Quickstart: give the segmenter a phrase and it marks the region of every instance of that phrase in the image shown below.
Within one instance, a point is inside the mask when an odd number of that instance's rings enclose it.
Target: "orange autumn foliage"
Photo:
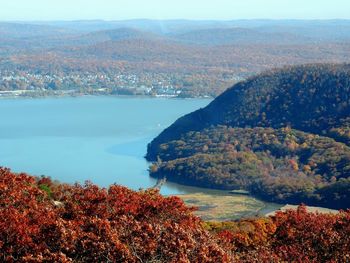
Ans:
[[[54,183],[49,178],[37,178],[24,174],[15,174],[4,168],[0,168],[0,262],[216,262],[350,262],[350,211],[343,211],[337,214],[322,214],[308,213],[304,205],[295,210],[277,213],[274,217],[266,218],[244,219],[234,222],[204,222],[192,214],[193,209],[186,207],[178,197],[163,197],[156,190],[133,191],[121,186],[113,185],[106,189],[87,183],[83,185],[70,185]]]
[[[209,238],[209,234],[201,227],[200,220],[191,213],[192,209],[186,207],[180,199],[176,197],[163,198],[157,191],[151,190],[136,192],[121,186],[113,185],[106,189],[102,189],[90,183],[83,185],[52,185],[46,180],[46,186],[51,189],[51,199],[46,191],[40,189],[41,181],[25,174],[14,175],[7,169],[0,169],[0,262],[146,262],[208,262],[215,259],[216,262],[228,262],[228,256],[216,243]]]

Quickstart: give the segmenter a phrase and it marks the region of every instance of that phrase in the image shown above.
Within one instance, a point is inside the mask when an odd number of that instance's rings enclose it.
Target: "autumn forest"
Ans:
[[[20,97],[25,102],[16,109],[18,114],[6,119],[0,138],[10,151],[0,159],[0,262],[84,262],[211,263],[350,262],[350,20],[263,20],[201,21],[179,20],[159,21],[142,19],[119,21],[76,21],[0,22],[0,102],[7,112]],[[261,205],[238,219],[227,217],[223,220],[201,217],[196,214],[200,209],[217,207],[208,201],[201,207],[186,189],[194,189],[207,199],[210,194],[202,194],[207,190],[225,193],[225,199],[239,196],[237,205],[244,208],[246,200],[253,200]],[[91,179],[97,166],[97,178],[119,181],[122,167],[143,176],[148,186],[141,188],[127,188],[124,183],[105,184],[93,182],[67,183],[83,176]],[[37,159],[48,167],[53,164],[67,169],[63,180],[33,172],[19,172],[21,166],[6,168],[5,160],[11,164],[26,164],[28,168]],[[42,155],[51,154],[54,159],[34,158],[29,162],[30,149],[37,147],[39,139],[44,146],[37,151]],[[52,114],[42,115],[57,97],[68,97],[69,103],[56,104]],[[144,112],[142,126],[134,123],[140,109]],[[168,183],[176,190],[174,195],[161,192]],[[122,100],[124,95],[139,96],[132,104]],[[155,112],[162,112],[161,118],[153,123],[149,120]],[[109,96],[97,104],[90,100],[98,95]],[[81,108],[75,107],[80,101],[75,96],[88,97]],[[47,142],[54,142],[62,152],[58,155]],[[81,161],[82,170],[72,170],[75,160]],[[27,128],[35,120],[48,125]],[[267,208],[268,204],[275,208],[269,213],[259,213]],[[39,107],[26,103],[37,98]],[[162,106],[161,110],[150,106],[156,101]],[[108,125],[121,122],[121,114],[127,125]],[[281,209],[285,204],[294,205],[295,209]],[[12,117],[27,114],[21,122]],[[139,181],[140,177],[127,175],[131,181]],[[98,162],[96,156],[100,158],[96,167],[86,164]],[[65,129],[69,125],[74,128],[70,133]],[[193,100],[193,105],[180,103]],[[187,194],[187,202],[179,197]],[[118,166],[117,160],[126,166]],[[17,163],[11,159],[18,156]]]

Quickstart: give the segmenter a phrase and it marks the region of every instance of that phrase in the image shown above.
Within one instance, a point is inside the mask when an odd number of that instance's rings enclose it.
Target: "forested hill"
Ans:
[[[303,203],[336,208],[350,208],[350,65],[307,65],[276,70],[251,78],[232,87],[206,107],[181,118],[163,132],[148,145],[147,160],[156,161],[150,170],[151,176],[160,178],[165,177],[170,181],[191,185],[222,189],[244,189],[268,201],[295,203]]]
[[[288,126],[294,129],[331,137],[344,142],[349,142],[350,110],[350,64],[337,65],[329,64],[316,64],[284,68],[264,73],[237,84],[218,97],[206,107],[180,118],[151,142],[148,148],[147,159],[155,161],[160,144],[164,143],[170,140],[177,139],[187,132],[192,131],[199,131],[213,125],[226,125],[232,127],[267,127],[278,128]]]

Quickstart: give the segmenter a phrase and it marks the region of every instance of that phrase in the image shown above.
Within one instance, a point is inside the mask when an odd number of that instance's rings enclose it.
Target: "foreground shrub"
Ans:
[[[37,180],[33,177],[25,174],[16,175],[5,169],[0,169],[0,261],[11,262],[19,261],[34,262],[137,262],[229,262],[228,255],[213,241],[209,238],[209,234],[202,228],[200,220],[191,213],[192,209],[186,207],[180,199],[176,197],[163,198],[157,191],[152,190],[135,192],[121,186],[113,185],[107,189],[102,189],[90,183],[83,185],[54,185],[47,179]],[[45,187],[40,187],[45,180]]]
[[[154,190],[149,190],[136,192],[121,186],[113,185],[106,189],[98,187],[90,183],[83,185],[69,185],[54,183],[49,178],[37,178],[24,174],[15,174],[4,168],[0,168],[0,262],[214,262],[350,262],[350,211],[342,211],[337,214],[326,214],[308,213],[305,206],[301,206],[296,210],[278,212],[275,216],[267,218],[245,219],[235,222],[203,222],[192,214],[193,209],[186,207],[178,197],[164,197]]]

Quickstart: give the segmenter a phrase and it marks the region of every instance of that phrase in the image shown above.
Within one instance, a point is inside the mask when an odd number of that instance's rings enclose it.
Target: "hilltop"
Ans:
[[[350,65],[345,64],[341,65],[320,64],[284,68],[266,72],[237,84],[218,97],[206,107],[182,117],[156,137],[148,146],[147,159],[156,162],[151,170],[151,175],[187,184],[223,189],[245,189],[260,197],[271,201],[314,204],[346,209],[349,205],[350,192],[350,132]]]

